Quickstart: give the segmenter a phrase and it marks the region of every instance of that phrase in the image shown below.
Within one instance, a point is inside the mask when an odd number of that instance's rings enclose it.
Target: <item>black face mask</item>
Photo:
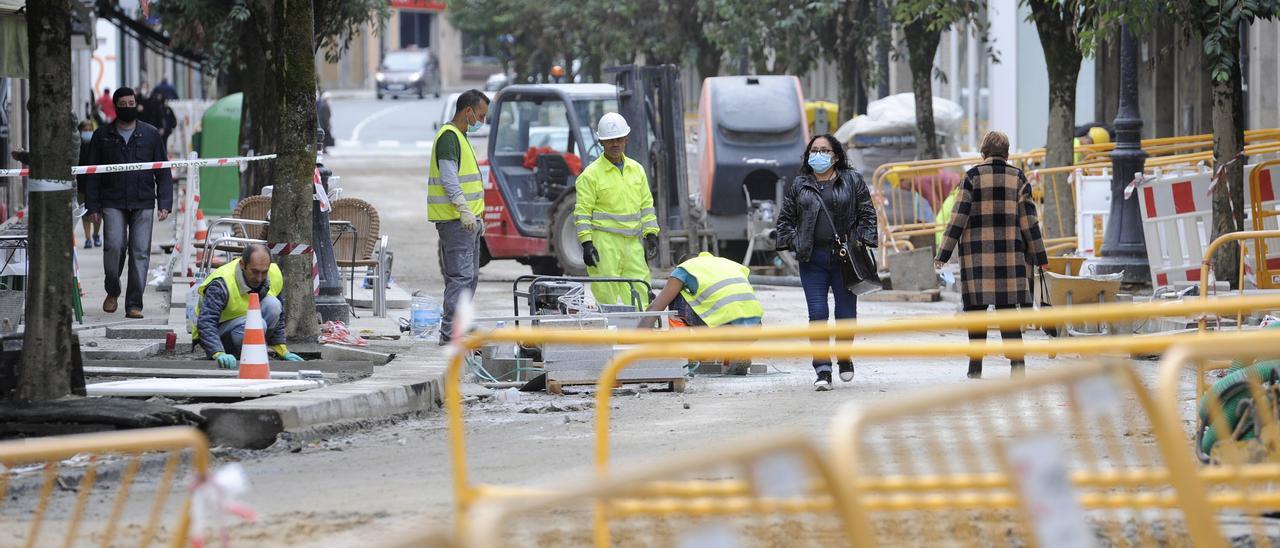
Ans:
[[[128,123],[134,122],[138,116],[138,110],[136,106],[130,107],[116,107],[116,114],[118,119],[123,122]]]

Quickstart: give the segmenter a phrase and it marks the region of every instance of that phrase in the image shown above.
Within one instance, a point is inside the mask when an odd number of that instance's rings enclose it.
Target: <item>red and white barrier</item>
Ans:
[[[1199,283],[1204,251],[1212,240],[1212,172],[1204,168],[1159,172],[1142,181],[1137,190],[1153,287],[1171,286],[1177,283]],[[1264,206],[1275,209],[1280,203],[1276,199],[1280,194],[1280,168],[1273,168],[1271,173],[1263,176],[1262,195]],[[1267,258],[1268,265],[1280,269],[1280,245],[1271,247],[1278,251]],[[1246,185],[1244,201],[1246,208],[1238,214],[1248,225],[1250,196]],[[1246,267],[1246,277],[1252,280],[1253,258],[1250,254]],[[1250,165],[1245,168],[1246,181],[1255,166]],[[1276,218],[1267,219],[1268,228],[1274,228]]]
[[[166,161],[80,166],[74,166],[70,169],[73,175],[96,174],[184,167],[212,167],[241,164],[245,162],[272,159],[276,158],[275,154],[268,155],[221,158],[177,160]],[[29,168],[21,168],[17,169],[0,169],[0,177],[20,177],[29,175]]]
[[[1078,169],[1073,173],[1075,189],[1075,199],[1077,250],[1080,255],[1093,256],[1098,252],[1094,249],[1095,237],[1095,218],[1101,218],[1100,226],[1106,226],[1111,206],[1111,190],[1112,176],[1108,173],[1100,175],[1085,175]],[[1045,214],[1041,214],[1042,221]]]

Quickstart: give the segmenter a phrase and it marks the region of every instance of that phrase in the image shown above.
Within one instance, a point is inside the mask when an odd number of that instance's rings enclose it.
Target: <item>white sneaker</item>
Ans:
[[[818,373],[818,378],[814,383],[815,391],[827,391],[831,390],[831,376],[830,372],[824,372]]]
[[[855,373],[854,367],[851,363],[839,365],[839,377],[844,382],[851,382],[854,378]]]

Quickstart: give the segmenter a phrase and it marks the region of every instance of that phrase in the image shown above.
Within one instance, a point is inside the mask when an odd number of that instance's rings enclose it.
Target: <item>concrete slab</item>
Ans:
[[[411,296],[408,292],[401,288],[393,281],[387,291],[387,309],[408,309],[411,302]],[[347,296],[347,301],[357,308],[371,309],[373,301],[373,289],[366,289],[361,286],[362,278],[357,278],[354,294]],[[350,291],[349,281],[344,283],[344,291]]]
[[[125,367],[159,369],[201,370],[208,371],[218,369],[212,360],[194,359],[166,359],[152,358],[140,360],[88,360],[84,362],[85,367]],[[300,369],[320,371],[324,373],[344,373],[367,374],[372,373],[374,367],[372,362],[319,360],[310,360],[301,362],[271,361],[271,371],[296,372]]]
[[[160,396],[173,397],[255,398],[273,394],[314,389],[323,386],[322,382],[306,380],[281,380],[227,379],[173,379],[151,378],[92,384],[85,387],[89,396],[138,397]]]
[[[933,290],[921,291],[884,290],[866,294],[858,297],[859,301],[870,302],[919,302],[924,303],[941,301],[941,292],[938,288]]]
[[[82,357],[86,360],[99,359],[122,360],[137,360],[157,355],[163,347],[163,340],[132,340],[110,339],[93,339],[82,341],[81,346]]]
[[[892,289],[899,291],[921,291],[939,289],[938,276],[933,267],[933,247],[927,247],[895,253],[889,256],[890,275],[892,280]]]
[[[234,370],[210,369],[185,369],[177,368],[173,369],[142,367],[113,367],[91,366],[85,368],[85,374],[91,376],[141,378],[238,378],[238,372]],[[272,379],[286,380],[299,378],[297,371],[278,371],[274,370],[270,373]],[[338,380],[338,375],[330,373],[322,375],[328,380],[333,381]]]
[[[384,365],[390,361],[395,355],[367,349],[367,348],[335,344],[321,345],[320,352],[322,359],[338,361],[362,361],[371,362],[377,365]]]
[[[423,412],[437,408],[442,398],[441,380],[446,364],[442,351],[436,347],[411,356],[402,356],[384,366],[376,368],[372,376],[355,382],[331,385],[323,388],[227,404],[200,404],[183,407],[201,414],[207,419],[207,431],[215,445],[226,445],[245,448],[264,448],[274,443],[279,435],[286,432],[302,432],[326,424]]]
[[[164,340],[168,333],[174,333],[175,329],[167,325],[145,325],[128,324],[124,325],[106,327],[105,334],[106,338],[111,339],[157,339]]]

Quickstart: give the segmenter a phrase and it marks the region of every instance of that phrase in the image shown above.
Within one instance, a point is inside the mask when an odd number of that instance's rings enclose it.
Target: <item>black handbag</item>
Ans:
[[[862,295],[881,290],[883,286],[878,274],[878,269],[870,249],[860,242],[849,242],[841,235],[841,231],[835,224],[820,197],[819,205],[831,225],[836,238],[835,256],[840,265],[844,288],[855,295]]]

